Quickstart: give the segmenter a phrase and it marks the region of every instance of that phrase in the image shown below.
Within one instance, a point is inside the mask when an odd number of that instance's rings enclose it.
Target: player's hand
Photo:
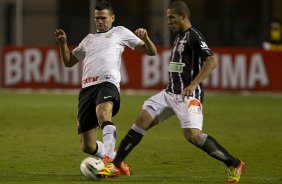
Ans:
[[[187,97],[191,96],[196,89],[197,87],[198,86],[192,83],[190,85],[185,88],[184,87],[184,91],[183,89],[181,96],[182,94],[182,98],[184,101],[186,95]]]
[[[143,40],[147,38],[148,36],[147,30],[143,28],[139,28],[135,30],[135,34],[141,39]]]
[[[56,29],[54,33],[56,39],[59,45],[62,46],[67,43],[67,37],[65,33],[62,29]]]

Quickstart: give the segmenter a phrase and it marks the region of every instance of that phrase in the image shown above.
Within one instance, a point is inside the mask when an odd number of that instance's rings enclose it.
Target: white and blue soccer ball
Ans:
[[[85,180],[92,180],[96,181],[100,179],[100,178],[101,177],[97,176],[97,172],[103,169],[104,169],[105,165],[101,159],[97,157],[87,157],[81,162],[80,167],[81,172]]]

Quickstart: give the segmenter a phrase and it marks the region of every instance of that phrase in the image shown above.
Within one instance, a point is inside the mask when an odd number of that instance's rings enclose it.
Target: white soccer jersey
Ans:
[[[72,52],[72,53],[79,61],[83,61],[83,65],[82,88],[83,88],[103,82],[107,81],[112,83],[116,85],[119,90],[119,84],[121,80],[120,68],[121,64],[121,56],[125,48],[128,47],[134,49],[141,40],[136,35],[126,28],[121,26],[111,28],[109,31],[101,33],[88,34]]]

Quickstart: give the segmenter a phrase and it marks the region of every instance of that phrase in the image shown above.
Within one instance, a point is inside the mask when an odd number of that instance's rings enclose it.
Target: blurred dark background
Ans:
[[[0,45],[27,45],[48,46],[56,44],[53,34],[55,28],[61,28],[65,30],[68,36],[68,40],[69,44],[77,44],[90,32],[94,31],[92,18],[93,12],[93,5],[97,1],[93,0],[49,0],[45,1],[31,0],[0,0]],[[261,47],[268,34],[270,21],[274,18],[281,20],[282,16],[281,8],[282,4],[282,0],[186,0],[191,10],[191,19],[193,26],[198,27],[207,39],[210,46],[219,47]],[[139,27],[143,27],[147,29],[151,37],[158,46],[169,46],[173,36],[168,29],[166,22],[166,8],[171,0],[112,0],[116,15],[116,20],[114,25],[122,25],[133,31]]]

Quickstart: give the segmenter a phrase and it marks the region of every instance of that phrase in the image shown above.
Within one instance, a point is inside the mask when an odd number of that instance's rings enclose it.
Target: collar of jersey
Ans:
[[[105,33],[109,31],[114,27],[112,26],[109,30],[101,32],[95,32],[99,34],[100,33]]]
[[[192,28],[192,26],[190,27],[186,30],[182,32],[179,33],[179,35],[183,36],[184,35]]]

